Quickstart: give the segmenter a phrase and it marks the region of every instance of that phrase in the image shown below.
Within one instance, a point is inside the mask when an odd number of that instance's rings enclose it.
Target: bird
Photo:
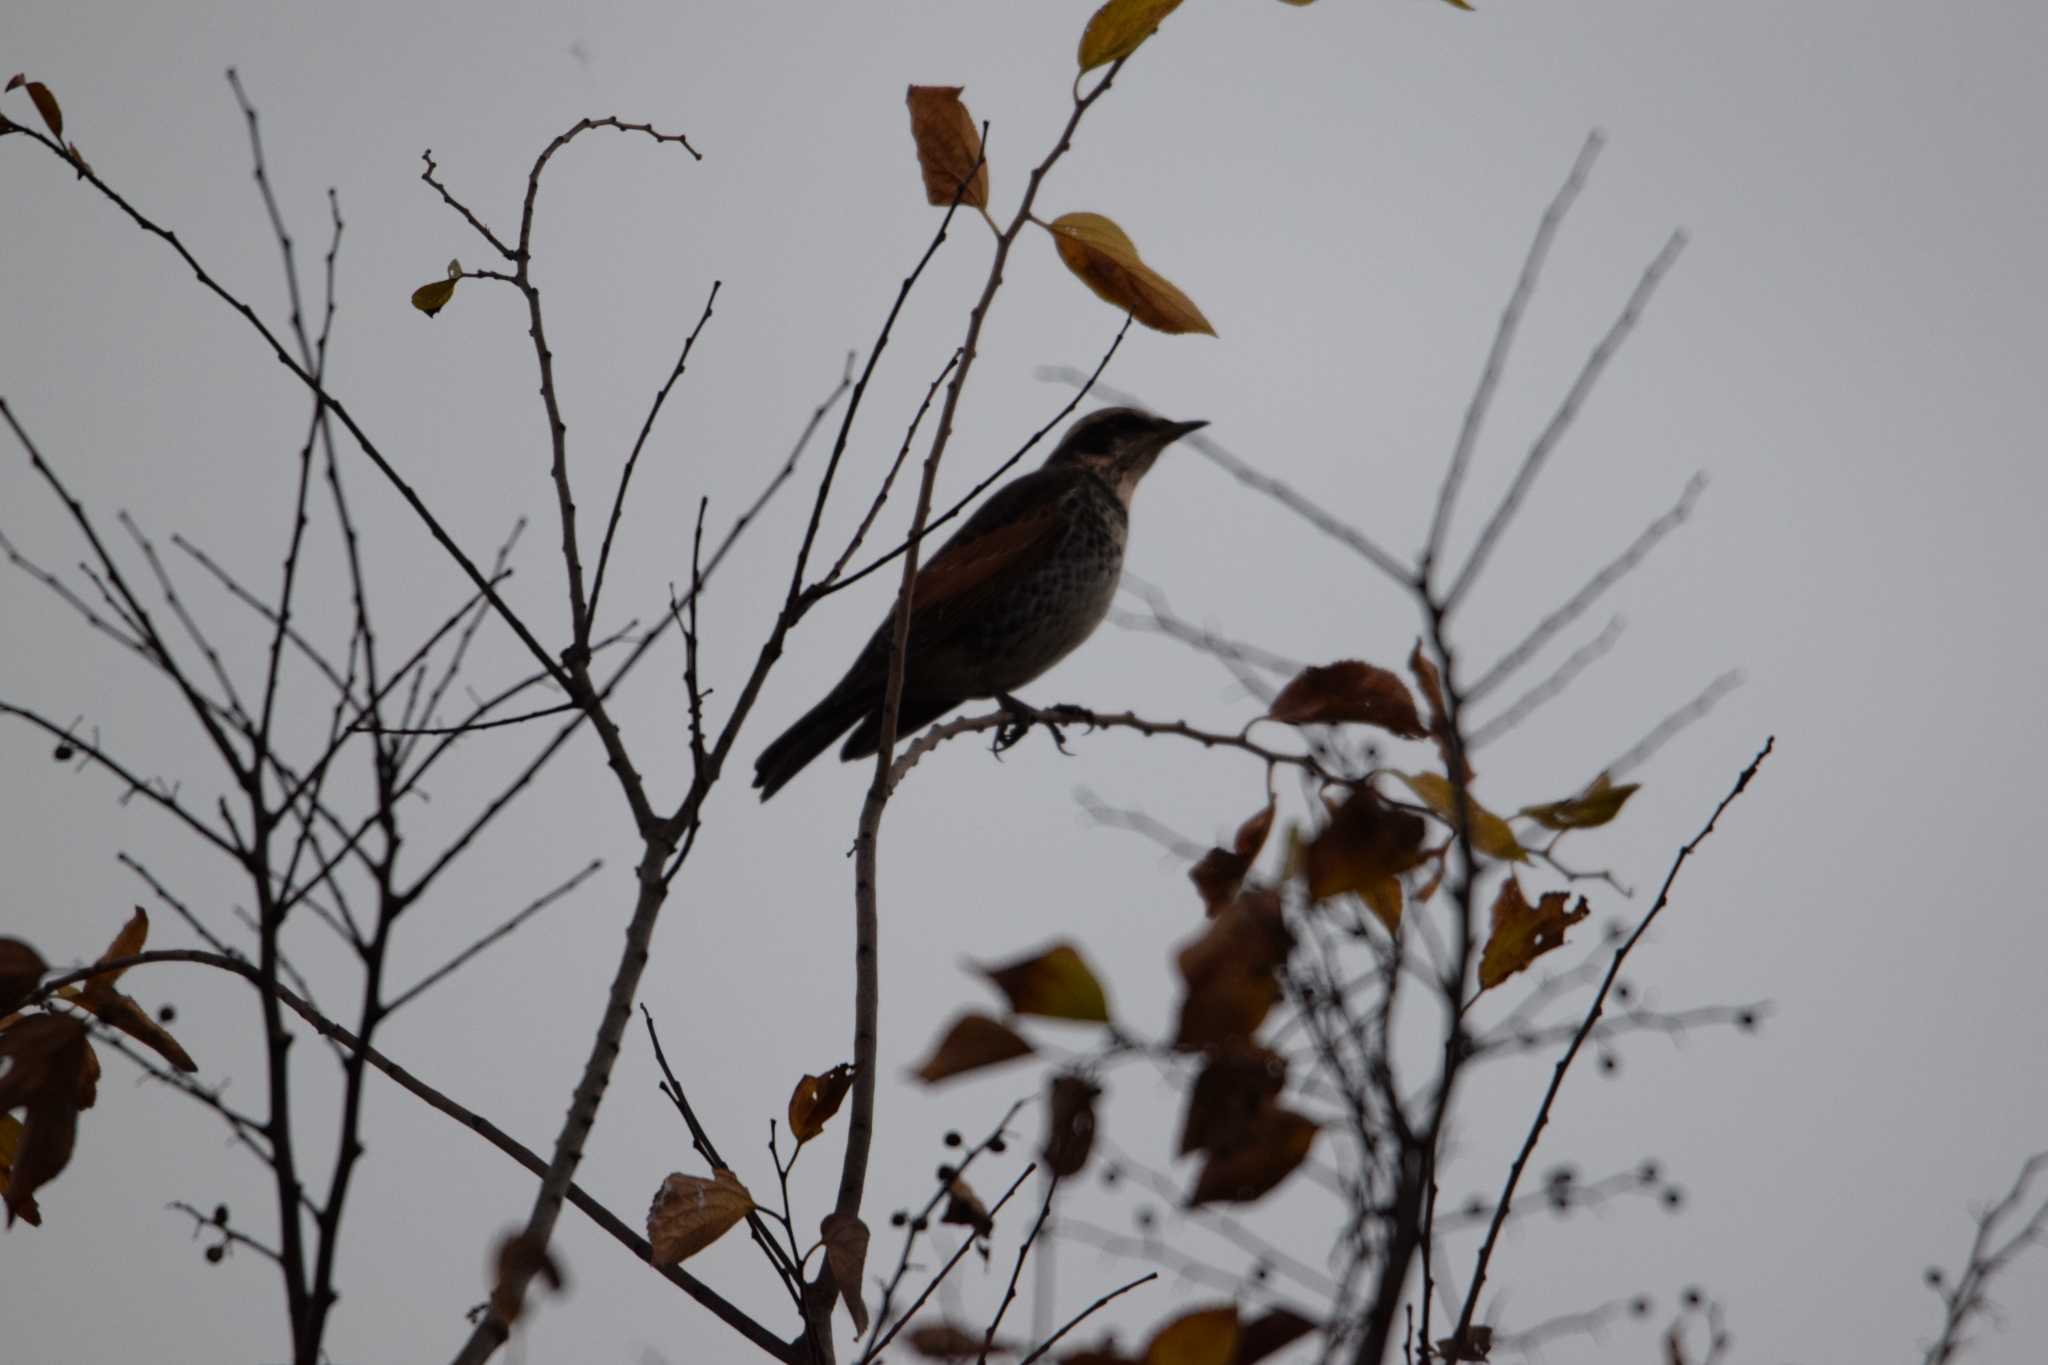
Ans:
[[[988,497],[916,574],[897,733],[908,734],[969,700],[992,698],[1023,717],[1036,714],[1012,696],[1078,647],[1105,619],[1119,583],[1134,490],[1164,449],[1208,422],[1170,420],[1132,407],[1109,407],[1075,421],[1041,467],[1010,481]],[[754,782],[765,802],[849,729],[839,757],[849,761],[876,754],[894,636],[893,609],[837,684],[756,759]]]

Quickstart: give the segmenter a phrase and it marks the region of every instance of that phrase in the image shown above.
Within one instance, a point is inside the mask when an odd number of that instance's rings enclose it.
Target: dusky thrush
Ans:
[[[1010,694],[1040,676],[1084,641],[1105,618],[1119,582],[1133,492],[1163,449],[1206,422],[1167,420],[1136,409],[1119,407],[1097,411],[1076,422],[1040,468],[1013,480],[989,496],[916,575],[898,732],[906,735],[971,699],[996,698],[1015,706]],[[850,761],[876,753],[893,641],[893,612],[883,620],[846,674],[821,701],[762,752],[753,782],[765,801],[850,728],[840,758]]]

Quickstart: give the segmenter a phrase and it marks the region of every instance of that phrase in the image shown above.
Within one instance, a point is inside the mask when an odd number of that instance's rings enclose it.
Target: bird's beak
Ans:
[[[1169,423],[1164,427],[1165,443],[1170,443],[1209,425],[1208,420],[1191,420],[1187,421]]]

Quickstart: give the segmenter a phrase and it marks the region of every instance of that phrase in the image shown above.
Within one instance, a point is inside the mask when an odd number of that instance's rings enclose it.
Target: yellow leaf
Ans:
[[[1060,943],[1037,955],[1000,966],[978,968],[1004,993],[1014,1013],[1091,1022],[1107,1022],[1110,1017],[1102,985],[1072,944]]]
[[[1237,1308],[1233,1305],[1188,1312],[1163,1326],[1147,1344],[1142,1365],[1230,1365],[1236,1355],[1240,1330]]]
[[[1108,0],[1090,19],[1079,44],[1078,61],[1082,72],[1123,59],[1133,54],[1156,30],[1160,23],[1179,6],[1181,0]]]
[[[850,1064],[839,1064],[820,1076],[807,1074],[800,1079],[788,1102],[787,1119],[791,1134],[800,1145],[820,1135],[829,1119],[837,1112],[855,1076],[855,1068]]]
[[[1483,951],[1479,969],[1480,989],[1489,989],[1529,966],[1536,958],[1564,944],[1566,929],[1588,917],[1590,910],[1582,896],[1576,906],[1567,910],[1570,894],[1564,891],[1546,892],[1535,907],[1530,906],[1513,877],[1506,879],[1492,907],[1492,933]]]
[[[1465,797],[1474,847],[1487,856],[1506,861],[1527,861],[1529,854],[1522,847],[1506,821],[1482,807],[1468,789]],[[1414,775],[1396,774],[1455,831],[1457,823],[1455,790],[1447,778],[1438,773],[1422,773]]]
[[[1141,324],[1172,335],[1197,332],[1215,336],[1213,326],[1186,295],[1143,263],[1129,237],[1111,220],[1099,214],[1080,212],[1062,215],[1049,225],[1058,252],[1068,268],[1102,299],[1130,314]]]
[[[929,204],[950,207],[955,201],[974,208],[985,208],[988,202],[989,178],[979,130],[960,98],[964,86],[923,86],[909,85],[906,97],[915,147]]]
[[[445,279],[424,285],[414,291],[411,297],[412,306],[430,317],[434,316],[451,301],[457,283],[463,277],[462,269],[457,261],[451,261]]]
[[[744,1186],[729,1169],[717,1168],[709,1179],[675,1173],[664,1179],[650,1207],[647,1222],[651,1261],[658,1265],[681,1261],[710,1245],[739,1222],[756,1206]]]
[[[1606,773],[1602,773],[1580,794],[1562,801],[1524,808],[1519,814],[1533,819],[1547,828],[1560,831],[1601,826],[1613,820],[1627,801],[1639,788],[1639,784],[1614,785]]]

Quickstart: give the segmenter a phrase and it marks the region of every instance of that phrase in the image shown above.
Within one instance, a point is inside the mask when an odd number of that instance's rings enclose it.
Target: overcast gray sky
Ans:
[[[1724,1302],[1744,1361],[1912,1360],[1939,1320],[1922,1268],[1960,1256],[1978,1206],[2048,1139],[2037,965],[2048,951],[2037,891],[2042,453],[2044,18],[2038,6],[1565,0],[1458,11],[1424,0],[1290,6],[1191,0],[1127,70],[1044,191],[1044,208],[1109,213],[1216,324],[1216,340],[1134,333],[1110,375],[1405,553],[1420,544],[1444,459],[1533,223],[1591,127],[1612,141],[1561,240],[1484,439],[1458,547],[1669,230],[1693,243],[1502,547],[1464,625],[1470,658],[1492,657],[1706,472],[1696,518],[1612,597],[1628,630],[1577,689],[1487,756],[1480,793],[1501,807],[1558,796],[1731,666],[1748,683],[1658,755],[1602,855],[1643,888],[1769,733],[1779,754],[1694,865],[1634,979],[1661,1006],[1772,1001],[1763,1033],[1628,1043],[1618,1080],[1573,1079],[1545,1151],[1594,1175],[1655,1156],[1691,1196],[1679,1219],[1634,1203],[1513,1234],[1495,1267],[1503,1325],[1648,1292],[1664,1311],[1692,1283]],[[417,178],[423,147],[477,211],[509,230],[532,155],[579,116],[613,114],[688,133],[705,160],[609,134],[586,137],[549,172],[538,239],[569,424],[596,504],[714,279],[720,305],[650,451],[624,531],[614,610],[650,619],[686,568],[690,510],[738,511],[875,325],[930,233],[901,104],[906,82],[959,84],[986,121],[996,204],[1010,204],[1065,116],[1074,42],[1091,4],[163,5],[16,0],[0,20],[0,61],[51,83],[90,162],[274,319],[284,296],[223,68],[245,79],[304,260],[317,257],[331,185],[346,217],[334,384],[476,555],[528,514],[514,597],[555,638],[563,630],[543,432],[517,299],[470,285],[431,323],[406,297],[481,245]],[[884,1104],[871,1222],[923,1189],[945,1128],[981,1132],[1034,1078],[1019,1071],[927,1094],[895,1080],[954,1009],[984,996],[960,967],[1072,936],[1104,968],[1120,1017],[1163,1031],[1175,1002],[1165,953],[1193,924],[1182,864],[1078,813],[1077,787],[1208,841],[1260,804],[1256,765],[1112,733],[991,758],[961,741],[921,765],[891,808],[885,846]],[[274,580],[304,402],[245,327],[63,169],[18,139],[0,143],[0,391],[93,508],[193,539],[257,585]],[[822,765],[762,811],[738,782],[724,791],[661,932],[644,995],[751,1184],[773,1184],[758,1143],[795,1077],[845,1056],[852,825],[866,771]],[[253,1255],[208,1267],[170,1198],[267,1224],[267,1179],[203,1112],[115,1067],[39,1229],[0,1237],[9,1337],[22,1361],[274,1359],[281,1337],[274,1275]],[[392,1021],[390,1050],[534,1147],[550,1143],[613,965],[632,863],[617,791],[587,743],[476,854],[435,914],[404,927],[402,983],[595,855],[607,868],[569,902]],[[378,1082],[332,1349],[337,1361],[433,1359],[454,1351],[493,1236],[528,1208],[529,1178],[449,1122]],[[1302,659],[1406,656],[1413,610],[1355,559],[1193,455],[1173,454],[1142,490],[1128,565],[1194,619]],[[0,730],[0,923],[64,962],[96,954],[141,893],[122,848],[226,927],[238,892],[226,868],[19,725]],[[154,683],[20,573],[0,575],[0,695],[85,724],[208,807],[220,783]],[[1036,367],[1093,364],[1119,321],[1027,238],[991,324],[941,490],[964,490],[1066,398]],[[724,1330],[573,1215],[558,1242],[575,1284],[522,1337],[526,1361],[737,1358]],[[1236,727],[1255,709],[1216,667],[1155,636],[1107,629],[1034,693]],[[963,223],[908,311],[849,468],[871,479],[960,332],[988,247]],[[619,1066],[582,1182],[630,1218],[668,1170],[697,1168],[636,1036]],[[359,459],[352,469],[391,645],[411,639],[462,598],[460,581]],[[785,499],[745,543],[703,613],[710,680],[732,695],[781,589],[803,510]],[[129,978],[144,1001],[172,1001],[205,1074],[259,1105],[253,1002],[192,970]],[[834,676],[887,604],[881,577],[806,623],[740,746],[747,758]],[[1544,1074],[1502,1074],[1463,1112],[1449,1185],[1490,1186]],[[676,656],[649,666],[625,708],[660,791],[686,771]],[[0,527],[48,566],[82,554],[17,448],[0,452]],[[1977,1360],[2033,1361],[2048,1331],[2048,1256],[2013,1271]],[[422,846],[532,747],[492,738],[417,817]],[[774,1315],[779,1293],[738,1238],[692,1265],[733,1299]],[[1164,1092],[1130,1071],[1110,1129],[1133,1152],[1157,1151]],[[261,657],[259,625],[188,572],[186,592],[245,668]],[[1552,1345],[1547,1361],[1656,1359],[1648,1326]],[[1072,1249],[1059,1263],[1068,1308],[1125,1268]],[[1128,1302],[1127,1336],[1202,1292],[1165,1282]],[[1307,1199],[1271,1214],[1312,1260],[1327,1211]],[[792,1191],[816,1217],[837,1173],[832,1141]],[[477,685],[514,676],[520,654],[486,630]],[[971,1261],[963,1302],[993,1304],[1002,1283]],[[152,946],[189,941],[162,916]]]

